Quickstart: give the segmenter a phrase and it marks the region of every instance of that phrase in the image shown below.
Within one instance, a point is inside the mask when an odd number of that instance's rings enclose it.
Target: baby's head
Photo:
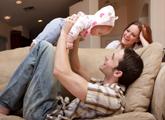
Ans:
[[[92,27],[90,31],[90,34],[94,36],[97,36],[106,35],[110,33],[113,27],[114,26],[104,25],[97,25],[93,27]]]
[[[92,22],[92,24],[90,28],[90,31],[91,35],[97,35],[95,36],[105,35],[111,32],[111,31],[115,24],[115,22],[118,18],[119,17],[115,16],[115,12],[114,8],[110,5],[109,5],[107,6],[106,6],[102,8],[98,11],[95,14],[93,18],[94,18]]]

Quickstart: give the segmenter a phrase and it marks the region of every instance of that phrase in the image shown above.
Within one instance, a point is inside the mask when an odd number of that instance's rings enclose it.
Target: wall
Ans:
[[[10,32],[12,28],[12,27],[6,24],[0,23],[0,36],[1,36],[5,37],[7,41],[6,48],[7,49],[11,48],[10,47]]]
[[[151,0],[151,26],[153,34],[153,40],[161,43],[165,49],[165,0]]]
[[[133,21],[138,20],[139,10],[140,10],[139,7],[139,0],[126,0],[127,10],[127,23],[129,23]]]
[[[12,30],[16,30],[21,31],[22,36],[27,37],[25,38],[29,38],[30,34],[29,36],[29,30],[28,30],[22,26],[20,25],[21,26],[17,26],[13,28],[12,29]]]
[[[79,11],[81,11],[87,14],[94,14],[98,9],[98,0],[83,0],[73,5],[69,8],[69,14],[71,15],[78,12]],[[93,37],[89,36],[91,37],[86,37],[88,38],[80,43],[80,47],[87,48],[100,48],[100,37]]]
[[[7,41],[6,43],[6,47],[4,48],[9,49],[10,49],[10,45],[11,47],[10,42],[10,34],[11,30],[17,30],[22,32],[22,36],[23,36],[27,38],[29,38],[29,31],[21,26],[18,26],[13,28],[13,27],[3,23],[0,23],[0,36],[5,37]]]
[[[142,21],[142,22],[147,24],[150,25],[151,23],[150,22],[151,16],[150,18],[151,11],[151,7],[150,9],[151,5],[151,0],[144,0],[140,2],[139,3],[138,7],[139,5],[139,11],[138,16],[140,21]]]

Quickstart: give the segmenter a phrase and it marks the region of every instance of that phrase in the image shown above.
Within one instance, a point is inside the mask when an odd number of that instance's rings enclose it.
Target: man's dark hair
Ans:
[[[140,75],[142,73],[143,67],[143,62],[141,58],[133,49],[129,48],[125,48],[124,50],[124,54],[123,58],[119,63],[118,67],[116,69],[120,70],[124,73],[123,74],[119,79],[118,83],[125,86],[127,89],[128,87],[128,86],[134,82]]]

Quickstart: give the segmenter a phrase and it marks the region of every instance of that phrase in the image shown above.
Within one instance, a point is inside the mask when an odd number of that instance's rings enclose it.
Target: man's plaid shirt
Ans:
[[[71,119],[86,119],[102,117],[109,116],[122,113],[124,111],[124,107],[122,103],[122,101],[124,97],[124,89],[121,87],[116,83],[109,85],[111,84],[103,84],[103,82],[98,82],[94,83],[89,83],[88,86],[88,92],[86,98],[87,99],[83,102],[78,99],[78,98],[75,99],[68,105],[62,110],[54,116],[48,115],[51,119],[52,116],[52,120]]]

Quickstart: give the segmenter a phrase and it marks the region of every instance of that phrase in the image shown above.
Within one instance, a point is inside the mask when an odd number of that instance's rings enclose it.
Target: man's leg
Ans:
[[[21,101],[22,104],[22,98],[24,98],[24,114],[26,118],[27,116],[27,120],[35,120],[30,118],[28,118],[32,116],[33,112],[39,113],[38,111],[42,111],[39,115],[45,115],[45,114],[50,108],[51,110],[50,106],[52,107],[55,106],[54,97],[50,96],[49,92],[51,93],[52,80],[49,79],[50,78],[52,79],[52,72],[53,64],[51,64],[54,59],[54,55],[53,48],[49,43],[45,42],[41,42],[33,48],[31,52],[24,61],[18,68],[12,78],[4,92],[1,94],[0,98],[0,102],[1,106],[3,106],[13,111],[17,109]],[[52,70],[45,71],[45,75],[47,73],[49,78],[48,77],[47,81],[42,82],[42,81],[41,77],[36,77],[42,75],[43,74],[39,74],[41,69],[47,70],[45,65],[46,62],[48,66],[52,66],[49,68]],[[35,83],[33,86],[35,79],[39,81],[39,82],[36,87],[35,87]],[[31,86],[35,88],[33,92],[28,91],[32,91]],[[43,106],[45,107],[43,111],[39,109],[42,109],[42,105]],[[33,103],[36,102],[36,104],[30,104],[30,107],[29,105],[28,107],[29,103]],[[40,67],[43,62],[44,65],[43,65],[40,70]],[[48,87],[47,88],[43,88],[46,86],[41,85],[44,84]],[[43,102],[48,100],[50,102],[45,102],[46,104]],[[37,101],[37,99],[41,100],[42,101]],[[39,88],[35,94],[36,91],[35,90]],[[30,83],[31,79],[33,81]],[[31,113],[31,108],[33,109]],[[45,78],[44,81],[47,77],[43,77]],[[57,93],[53,94],[56,95],[56,94]],[[33,95],[35,92],[34,96]],[[24,97],[25,94],[25,99]],[[38,108],[39,110],[37,111]],[[44,111],[45,113],[42,112]]]
[[[23,105],[23,117],[27,120],[44,120],[47,114],[48,113],[55,109],[57,100],[56,102],[55,96],[58,94],[58,88],[60,85],[57,80],[56,82],[53,75],[54,63],[54,54],[55,54],[53,46],[47,42],[43,42],[45,41],[39,43],[40,45],[38,51],[38,55],[41,57],[37,57],[36,62],[37,60],[37,63],[35,67],[33,76],[31,81],[25,94]]]
[[[34,69],[36,62],[36,58],[38,54],[37,52],[38,50],[39,45],[38,45],[32,49],[32,50],[22,63],[20,65],[15,72],[12,77],[5,90],[1,93],[0,98],[0,110],[2,114],[5,108],[10,110],[13,111],[17,110],[21,102],[22,105],[23,98],[29,83],[32,78],[32,77],[34,73]]]
[[[49,42],[53,45],[56,45],[61,32],[61,30],[65,22],[64,18],[56,18],[54,19],[48,23],[41,33],[35,38],[36,40],[36,41],[40,42],[38,41],[43,41],[45,40]]]

